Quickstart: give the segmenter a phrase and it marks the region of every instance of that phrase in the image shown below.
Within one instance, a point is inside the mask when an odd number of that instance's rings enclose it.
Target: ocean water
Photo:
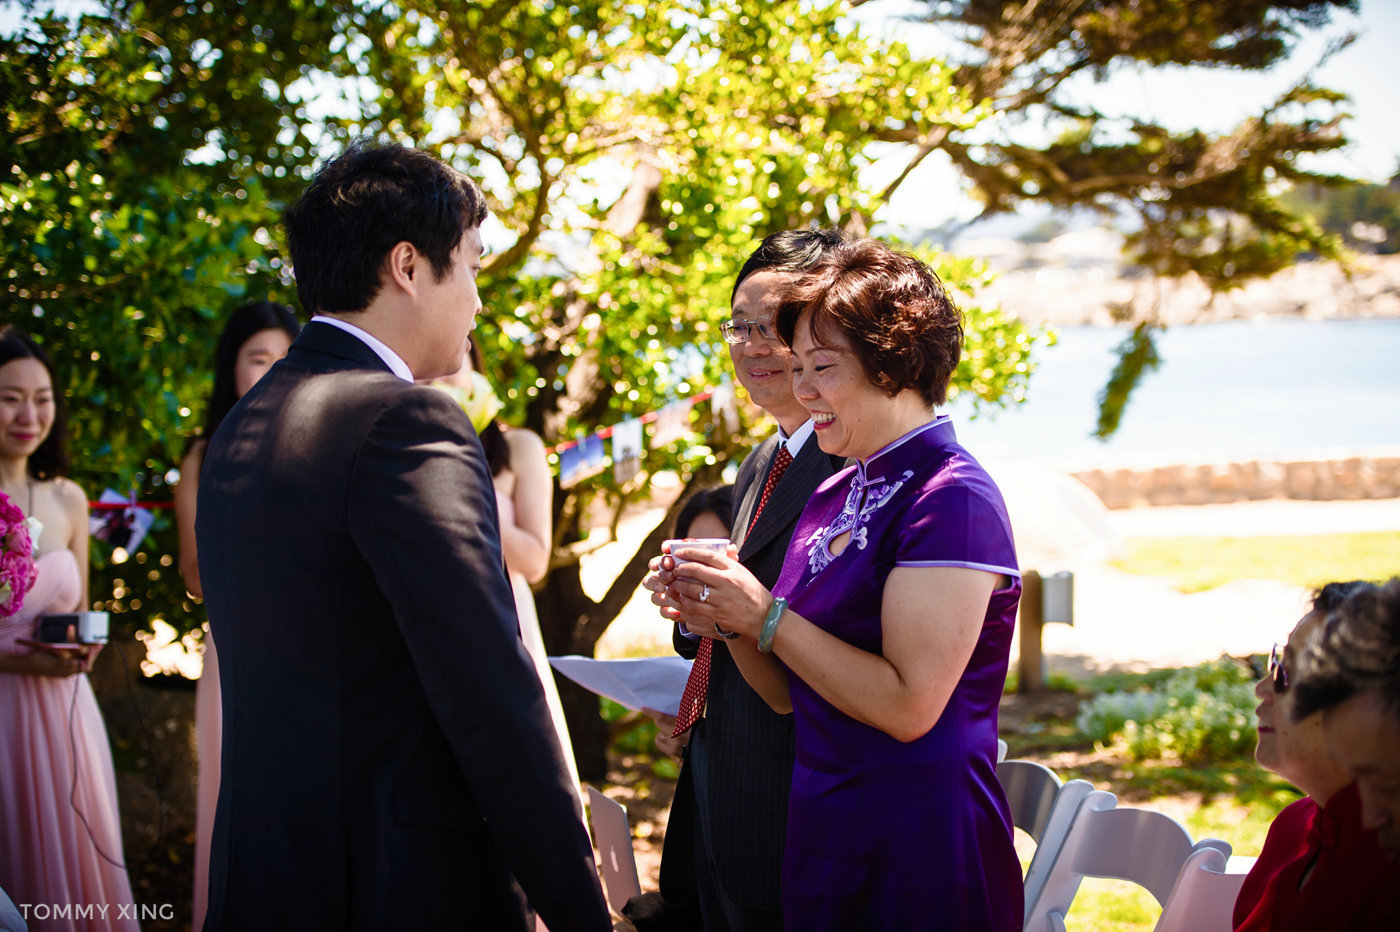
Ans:
[[[1400,319],[1306,321],[1293,318],[1174,326],[1159,336],[1160,368],[1146,374],[1129,401],[1118,432],[1105,443],[1092,437],[1097,421],[1097,399],[1116,362],[1115,348],[1127,330],[1084,326],[1058,328],[1059,344],[1039,351],[1025,402],[1011,409],[969,418],[970,405],[959,399],[949,406],[961,441],[975,455],[1021,458],[1074,468],[1321,456],[1400,447]]]

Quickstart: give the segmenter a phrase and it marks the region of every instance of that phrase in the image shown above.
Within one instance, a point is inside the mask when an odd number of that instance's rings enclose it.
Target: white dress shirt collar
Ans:
[[[354,336],[371,349],[389,368],[393,374],[406,381],[413,382],[414,378],[410,369],[403,359],[386,344],[363,329],[339,318],[319,314],[312,317],[312,322],[325,323],[336,327]]]
[[[804,444],[814,434],[814,422],[809,418],[790,436],[785,436],[781,426],[778,430],[780,440],[786,447],[790,454],[795,460]]]

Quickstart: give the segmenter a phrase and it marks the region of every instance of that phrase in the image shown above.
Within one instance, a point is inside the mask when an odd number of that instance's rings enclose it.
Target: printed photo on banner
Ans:
[[[737,402],[737,396],[732,381],[726,376],[711,392],[711,409],[719,423],[721,423],[726,431],[732,434],[737,432],[739,428],[739,422]]]
[[[652,450],[671,445],[684,437],[689,432],[689,415],[694,399],[683,399],[664,406],[658,412],[653,426],[650,446]]]
[[[560,482],[562,488],[567,488],[602,471],[606,467],[607,461],[606,449],[602,437],[597,434],[593,434],[581,439],[571,446],[559,450]]]
[[[93,509],[89,515],[90,533],[92,537],[125,550],[129,553],[135,553],[154,521],[154,514],[151,510],[134,505],[133,501],[109,488],[104,490],[99,499],[99,503],[115,505],[126,504],[125,508]]]
[[[643,426],[640,419],[630,419],[614,426],[612,433],[612,455],[615,480],[620,484],[628,481],[639,473],[641,466],[641,455],[643,447]]]

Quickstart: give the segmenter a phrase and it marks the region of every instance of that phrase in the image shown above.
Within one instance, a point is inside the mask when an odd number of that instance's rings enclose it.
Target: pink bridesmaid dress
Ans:
[[[582,801],[582,792],[570,736],[561,701],[543,640],[532,590],[528,581],[522,573],[508,570],[518,617],[519,632],[523,643],[533,662],[542,685],[568,769]],[[499,519],[502,525],[515,524],[515,510],[513,500],[497,492]]]
[[[124,858],[113,764],[105,726],[86,674],[62,678],[0,673],[0,885],[23,911],[27,903],[30,932],[57,930],[135,930],[139,927]],[[38,615],[77,609],[82,585],[73,553],[62,548],[38,557],[36,581],[17,614],[0,620],[0,651],[23,653],[30,649],[15,643],[16,638],[32,637]]]
[[[196,806],[196,835],[193,919],[192,930],[201,930],[207,912],[210,853],[214,820],[216,811],[220,776],[222,721],[221,695],[217,655],[212,635],[206,624],[204,631],[203,671],[196,687],[196,745],[198,764]]]

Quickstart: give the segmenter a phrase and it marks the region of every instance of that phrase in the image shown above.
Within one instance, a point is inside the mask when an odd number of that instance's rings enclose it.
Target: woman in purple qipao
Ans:
[[[775,709],[796,714],[797,745],[783,876],[784,924],[800,930],[897,929],[1019,930],[1022,917],[1022,881],[1007,804],[995,775],[997,715],[1021,586],[1010,525],[1000,492],[982,467],[957,443],[950,420],[936,415],[961,353],[962,319],[934,273],[918,260],[869,240],[838,247],[802,280],[777,314],[778,330],[794,354],[794,394],[811,413],[822,450],[851,458],[853,464],[821,485],[804,511],[776,588],[770,594],[733,557],[684,549],[685,578],[664,567],[646,581],[663,614],[706,636],[723,637],[749,682]]]

